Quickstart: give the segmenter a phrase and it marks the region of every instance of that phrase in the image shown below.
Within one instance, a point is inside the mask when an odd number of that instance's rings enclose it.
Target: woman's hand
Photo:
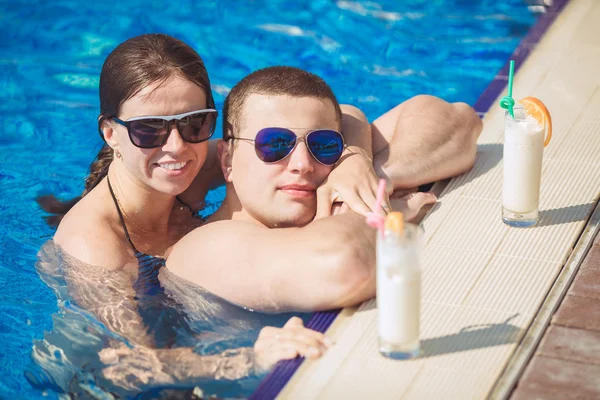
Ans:
[[[319,358],[332,344],[331,340],[325,337],[323,334],[304,327],[302,320],[297,317],[292,317],[282,328],[266,327],[261,330],[258,338],[254,345],[255,359],[255,366],[260,371],[265,371],[271,369],[278,361],[283,360],[293,359],[298,356],[312,359]]]
[[[326,217],[333,214],[332,207],[335,202],[343,202],[350,209],[357,213],[365,216],[369,211],[378,212],[382,210],[375,210],[377,190],[379,181],[370,159],[359,150],[355,148],[344,153],[339,164],[334,168],[325,181],[317,190],[317,211],[315,219]],[[382,203],[383,212],[390,211],[389,195],[393,189],[389,184]]]

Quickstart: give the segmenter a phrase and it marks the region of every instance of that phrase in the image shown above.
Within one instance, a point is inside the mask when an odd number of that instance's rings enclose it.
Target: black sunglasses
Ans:
[[[332,130],[321,129],[310,131],[305,137],[298,137],[294,132],[289,129],[276,127],[268,127],[260,130],[254,139],[233,137],[227,138],[234,140],[242,140],[254,143],[256,153],[259,159],[267,163],[273,163],[284,159],[293,151],[299,141],[305,141],[310,154],[320,163],[327,166],[332,166],[340,159],[345,147],[343,136],[339,132]]]
[[[151,116],[135,117],[124,121],[115,116],[105,118],[126,127],[131,141],[134,146],[147,149],[160,147],[166,143],[171,132],[172,123],[176,125],[177,129],[183,140],[189,143],[199,143],[207,140],[214,134],[218,112],[214,109],[203,109],[176,115],[168,116]],[[99,120],[99,126],[100,126],[105,117]]]

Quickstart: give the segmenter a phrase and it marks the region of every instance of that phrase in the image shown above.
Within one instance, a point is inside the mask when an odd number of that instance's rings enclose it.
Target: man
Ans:
[[[332,190],[323,192],[334,176],[375,166],[378,172],[393,182],[396,187],[408,187],[463,172],[473,164],[474,145],[468,141],[458,145],[447,135],[432,137],[440,131],[428,131],[434,152],[429,161],[413,160],[424,175],[422,183],[397,166],[403,150],[395,141],[412,139],[403,133],[407,126],[398,115],[415,111],[402,105],[373,123],[373,142],[368,135],[369,127],[362,130],[368,134],[350,138],[345,160],[333,170],[336,158],[327,159],[336,151],[325,148],[335,142],[335,132],[342,130],[342,112],[330,88],[317,76],[295,68],[271,67],[252,73],[235,86],[226,99],[224,110],[224,140],[218,143],[219,162],[226,182],[226,196],[223,204],[204,226],[193,231],[175,245],[167,260],[168,270],[238,305],[265,311],[313,311],[354,305],[373,296],[375,292],[374,250],[375,235],[362,216],[353,212],[316,219],[318,190],[327,204],[322,215],[328,215],[335,195]],[[456,147],[453,151],[455,162],[445,175],[439,156],[449,144]],[[463,105],[444,104],[450,107],[439,112],[441,119],[456,111],[459,118],[468,111]],[[355,118],[347,118],[345,123],[363,124],[364,116],[356,113]],[[436,112],[432,106],[433,98],[423,97],[420,105],[429,102],[429,112]],[[480,130],[476,123],[470,122],[472,131]],[[375,158],[370,161],[371,147]],[[422,114],[423,110],[415,104],[415,108]],[[361,148],[353,146],[362,140]]]

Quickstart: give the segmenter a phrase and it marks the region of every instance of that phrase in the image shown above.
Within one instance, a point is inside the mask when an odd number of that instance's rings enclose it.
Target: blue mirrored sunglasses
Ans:
[[[334,130],[320,129],[310,131],[306,136],[298,137],[294,132],[289,129],[276,127],[268,127],[260,130],[254,139],[245,138],[231,137],[228,139],[246,141],[254,143],[256,153],[259,159],[266,163],[274,163],[282,160],[292,153],[299,141],[305,141],[307,147],[311,155],[320,163],[327,166],[332,166],[340,159],[345,147],[344,140],[342,134]]]

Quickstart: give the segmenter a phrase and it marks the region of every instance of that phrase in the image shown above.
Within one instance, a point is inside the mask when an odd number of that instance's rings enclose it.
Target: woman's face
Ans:
[[[115,160],[125,166],[124,170],[133,182],[166,194],[178,195],[188,188],[198,173],[206,158],[208,149],[208,141],[194,144],[185,142],[177,130],[176,125],[172,123],[169,137],[162,147],[150,149],[144,149],[136,147],[130,141],[126,127],[113,122],[111,126],[114,133],[114,139],[110,141],[111,146],[122,155],[121,160]],[[194,83],[179,77],[174,77],[164,82],[151,84],[123,103],[119,118],[125,121],[133,117],[150,116],[169,116],[207,108],[206,95],[202,89]],[[111,142],[117,142],[115,147]]]

